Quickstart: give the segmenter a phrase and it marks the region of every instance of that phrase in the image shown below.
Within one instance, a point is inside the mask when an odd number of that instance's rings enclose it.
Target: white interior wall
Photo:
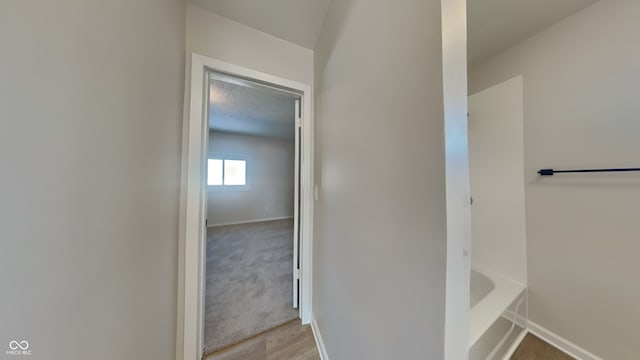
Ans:
[[[636,216],[640,211],[640,187],[638,174],[604,174],[558,175],[551,178],[540,178],[535,172],[541,168],[637,167],[640,148],[638,140],[640,104],[637,99],[640,88],[640,44],[637,38],[640,33],[640,2],[633,0],[602,0],[541,33],[472,69],[470,76],[470,88],[473,93],[520,74],[524,76],[524,99],[525,169],[528,255],[529,315],[531,320],[605,359],[628,360],[637,359],[638,324],[640,320],[640,282],[635,280],[639,247]]]
[[[169,360],[175,358],[178,214],[180,178],[180,144],[184,63],[184,4],[183,0],[93,1],[62,0],[58,1],[0,1],[0,157],[1,169],[0,244],[0,340],[3,359],[10,340],[27,340],[33,355],[24,358],[56,360],[93,359],[148,359]]]
[[[474,201],[471,212],[472,266],[481,271],[487,271],[517,282],[526,286],[527,276],[525,202],[523,123],[523,77],[516,77],[477,93],[469,97],[469,140],[471,191]]]
[[[194,52],[209,57],[272,75],[307,84],[313,85],[313,52],[307,49],[223,17],[190,2],[186,2],[186,40],[187,56]]]
[[[444,359],[444,331],[446,244],[445,163],[440,0],[418,1],[352,0],[332,2],[316,52],[317,111],[316,134],[316,163],[319,198],[315,208],[313,313],[330,359],[394,359],[400,354],[407,359]]]
[[[294,166],[295,144],[293,140],[244,135],[210,131],[209,136],[209,159],[215,155],[238,156],[247,160],[247,187],[242,190],[230,190],[223,187],[214,188],[209,185],[208,198],[208,226],[275,219],[289,217],[293,217],[294,195]]]

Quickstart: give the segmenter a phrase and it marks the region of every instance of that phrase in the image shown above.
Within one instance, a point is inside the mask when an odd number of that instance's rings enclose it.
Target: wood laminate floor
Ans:
[[[573,360],[575,359],[555,348],[532,334],[528,334],[518,348],[510,360]]]
[[[300,320],[295,320],[278,327],[260,334],[238,344],[220,351],[204,357],[204,360],[320,360],[310,325],[301,325]]]
[[[295,320],[288,323],[258,335],[231,347],[204,357],[204,360],[320,360],[310,325],[301,325],[300,320]],[[528,334],[510,360],[576,360],[533,335]]]

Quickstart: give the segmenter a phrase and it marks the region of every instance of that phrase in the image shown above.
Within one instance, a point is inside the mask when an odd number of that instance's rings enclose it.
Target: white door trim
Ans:
[[[444,360],[468,360],[469,329],[470,309],[469,311],[471,256],[471,213],[470,178],[467,124],[468,101],[467,84],[467,59],[466,0],[441,0],[443,67],[443,97],[445,120],[446,187],[447,240],[445,331]]]
[[[301,224],[299,217],[300,213],[300,161],[301,153],[300,145],[301,115],[300,113],[302,101],[301,99],[295,99],[295,123],[294,160],[294,223],[293,246],[293,269],[292,273],[293,293],[293,307],[300,310],[299,303],[300,298],[299,287],[300,282],[299,263],[299,247]]]
[[[176,358],[183,360],[200,360],[202,356],[203,333],[205,241],[206,235],[205,226],[206,184],[205,179],[206,143],[208,124],[206,117],[205,87],[207,72],[211,70],[244,78],[256,80],[295,90],[302,94],[303,113],[302,118],[302,160],[301,203],[302,209],[301,228],[301,265],[300,318],[305,325],[311,322],[312,276],[313,193],[313,94],[311,85],[282,78],[193,53],[191,57],[191,76],[187,78],[185,102],[189,107],[184,119],[183,138],[179,256]]]

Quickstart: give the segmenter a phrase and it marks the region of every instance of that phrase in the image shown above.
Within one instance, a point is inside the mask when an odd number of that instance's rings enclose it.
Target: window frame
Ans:
[[[218,192],[237,191],[246,191],[250,189],[250,184],[249,180],[250,176],[250,160],[248,156],[236,155],[209,154],[207,157],[207,161],[206,182],[208,191]],[[245,161],[245,185],[224,185],[224,174],[225,162],[226,160],[237,161]],[[222,185],[209,185],[208,172],[208,168],[209,160],[222,160]]]

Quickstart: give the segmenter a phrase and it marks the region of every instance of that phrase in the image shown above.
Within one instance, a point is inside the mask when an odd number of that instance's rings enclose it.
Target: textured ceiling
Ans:
[[[469,65],[473,65],[501,52],[550,26],[564,18],[598,1],[596,0],[468,0]]]
[[[295,114],[295,101],[296,95],[292,95],[273,89],[257,85],[246,86],[219,80],[211,80],[210,91],[209,125],[211,130],[251,135],[290,139],[294,138]]]
[[[194,3],[225,17],[301,46],[313,50],[320,33],[331,0],[190,0]]]

